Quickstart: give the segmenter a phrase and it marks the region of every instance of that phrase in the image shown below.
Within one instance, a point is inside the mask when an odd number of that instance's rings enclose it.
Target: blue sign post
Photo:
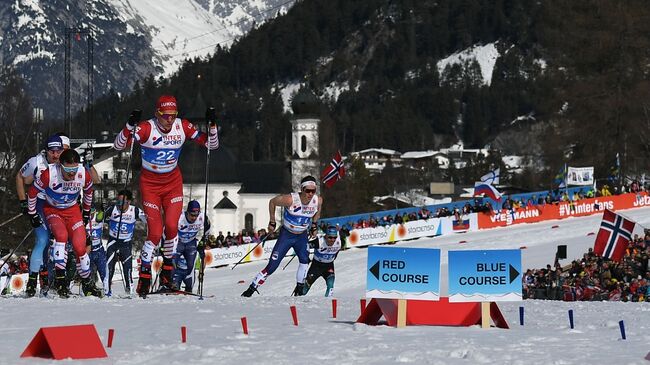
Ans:
[[[448,291],[450,302],[484,302],[507,301],[522,301],[521,264],[521,250],[474,250],[448,251]]]
[[[439,300],[440,288],[440,249],[381,247],[372,246],[368,248],[366,297],[373,298],[398,299]]]

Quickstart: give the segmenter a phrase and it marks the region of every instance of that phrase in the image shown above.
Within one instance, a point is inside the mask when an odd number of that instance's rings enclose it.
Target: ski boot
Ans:
[[[139,274],[139,278],[136,290],[137,294],[142,297],[145,298],[149,292],[151,284],[151,266],[141,265]]]
[[[45,270],[39,273],[40,293],[41,296],[47,296],[49,289],[49,283],[48,272],[49,271]]]
[[[93,296],[100,297],[100,299],[103,295],[102,290],[96,286],[91,277],[89,277],[81,280],[81,285],[83,294],[86,296]]]
[[[59,297],[64,298],[69,298],[70,294],[69,285],[67,280],[65,270],[56,269],[54,287]]]
[[[243,297],[251,297],[253,293],[258,292],[256,293],[260,294],[256,287],[252,284],[251,283],[247,290],[246,290],[240,295]]]
[[[171,258],[163,258],[163,262],[162,269],[160,275],[160,292],[169,291],[174,291],[178,290],[173,280],[173,272],[174,268],[173,263]]]
[[[29,274],[27,283],[26,288],[26,295],[27,297],[31,297],[35,296],[36,292],[36,288],[38,276],[38,273],[34,272],[30,272]]]
[[[304,290],[304,283],[297,283],[292,294],[292,296],[301,296],[305,295]]]

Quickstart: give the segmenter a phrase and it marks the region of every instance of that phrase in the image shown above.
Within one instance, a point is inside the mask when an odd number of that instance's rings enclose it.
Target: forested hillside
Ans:
[[[97,104],[93,111],[115,130],[122,124],[130,109],[137,107],[152,108],[156,96],[165,91],[178,95],[184,113],[199,117],[204,104],[216,104],[221,112],[224,142],[239,149],[241,159],[270,160],[284,159],[290,126],[283,110],[279,89],[290,82],[303,82],[323,98],[323,115],[328,132],[322,142],[325,153],[339,147],[343,152],[381,146],[401,151],[436,148],[461,139],[467,147],[483,147],[505,130],[534,122],[549,126],[536,139],[543,150],[541,159],[553,169],[568,160],[606,168],[615,152],[628,148],[628,166],[640,168],[641,162],[630,159],[647,153],[647,127],[648,23],[649,10],[644,2],[588,1],[571,2],[549,1],[533,3],[525,1],[377,0],[360,1],[304,0],[295,5],[287,14],[258,28],[226,50],[220,48],[210,60],[190,62],[170,80],[148,79],[126,98],[108,97]],[[495,42],[499,53],[489,85],[483,82],[476,62],[449,67],[440,73],[436,65],[439,60],[462,49]],[[337,100],[324,97],[328,85],[344,89]],[[513,122],[523,115],[523,122]]]

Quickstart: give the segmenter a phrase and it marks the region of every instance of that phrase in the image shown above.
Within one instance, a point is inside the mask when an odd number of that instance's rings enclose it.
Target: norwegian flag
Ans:
[[[321,179],[324,185],[328,187],[332,187],[334,183],[345,176],[345,170],[340,152],[341,151],[337,151],[329,165],[324,169],[321,175]]]
[[[600,228],[595,242],[594,251],[597,255],[616,261],[620,261],[624,255],[626,249],[632,238],[632,233],[634,229],[635,222],[627,219],[610,210],[606,209],[604,213]]]

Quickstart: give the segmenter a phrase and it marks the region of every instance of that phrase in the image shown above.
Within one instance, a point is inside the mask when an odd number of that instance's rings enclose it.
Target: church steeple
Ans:
[[[318,99],[308,88],[304,87],[292,98],[291,105],[294,112],[294,117],[291,121],[292,125],[292,149],[291,164],[292,188],[297,188],[302,177],[306,175],[319,176],[319,125],[320,121],[319,114],[320,105]]]

